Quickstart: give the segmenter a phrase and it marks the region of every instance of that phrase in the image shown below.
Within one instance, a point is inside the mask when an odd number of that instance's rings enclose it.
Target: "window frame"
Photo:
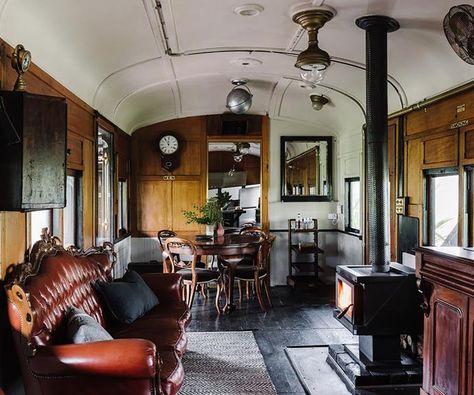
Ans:
[[[344,228],[346,232],[350,233],[359,234],[361,233],[361,229],[353,228],[351,222],[351,186],[353,182],[359,182],[359,185],[361,185],[361,181],[359,176],[357,177],[350,177],[344,178],[344,201],[345,207],[344,224]],[[359,197],[359,213],[361,210],[361,202]],[[359,218],[359,220],[361,226],[361,222]]]
[[[434,229],[431,228],[434,213],[430,210],[433,204],[431,188],[431,180],[435,178],[458,175],[458,181],[461,176],[458,167],[445,167],[447,168],[427,169],[423,171],[423,239],[423,245],[428,246],[434,246],[435,244],[433,237]],[[458,236],[457,245],[459,245],[459,238],[463,231],[459,218],[459,200],[458,203],[458,221],[457,225],[458,229]],[[463,191],[460,191],[458,185],[458,198]]]
[[[77,170],[67,169],[67,177],[74,177],[74,198],[75,202],[74,219],[74,245],[79,248],[83,248],[83,218],[82,214],[83,210],[83,175],[81,171]],[[64,208],[63,213],[61,220],[62,233],[63,239],[63,243],[65,243],[64,230],[65,229],[64,224]]]
[[[96,225],[95,244],[101,244],[105,242],[115,243],[116,239],[115,224],[115,193],[116,188],[115,185],[116,173],[115,164],[114,135],[114,131],[99,122],[96,129],[96,150],[95,154],[96,186],[95,196],[96,204]],[[110,222],[109,227],[109,232],[107,240],[99,240],[99,165],[98,161],[99,157],[99,134],[106,133],[110,141],[109,159],[111,168],[109,178],[110,197],[109,205],[110,209],[109,218]]]

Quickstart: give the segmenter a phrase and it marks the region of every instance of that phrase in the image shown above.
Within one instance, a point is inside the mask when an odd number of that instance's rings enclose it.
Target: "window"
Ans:
[[[112,242],[114,238],[113,203],[113,153],[113,137],[111,133],[99,128],[97,138],[97,234],[96,243],[99,245],[106,241]]]
[[[66,186],[66,206],[63,211],[63,246],[75,245],[77,247],[82,247],[82,236],[81,232],[82,226],[82,201],[82,178],[80,172],[68,171]]]
[[[345,220],[345,230],[349,232],[360,233],[360,177],[355,177],[353,178],[345,178],[345,205],[346,209]]]
[[[118,186],[118,219],[117,217],[118,237],[120,238],[128,233],[128,198],[127,181],[124,179],[119,179]]]
[[[425,233],[425,243],[432,246],[458,246],[458,240],[459,186],[459,178],[457,169],[438,169],[425,171],[425,184],[426,182],[425,197],[426,202],[425,209],[426,226]]]
[[[36,241],[40,240],[41,233],[43,228],[48,228],[48,232],[51,233],[52,231],[53,223],[52,214],[52,210],[48,209],[49,210],[32,211],[34,212],[29,213],[29,227],[30,245],[33,245]]]

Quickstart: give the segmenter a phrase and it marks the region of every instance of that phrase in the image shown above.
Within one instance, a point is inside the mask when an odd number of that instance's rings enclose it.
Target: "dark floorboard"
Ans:
[[[332,315],[334,299],[334,286],[320,286],[322,287],[305,291],[295,291],[286,287],[275,287],[271,289],[273,307],[263,314],[255,298],[247,301],[245,297],[241,305],[237,304],[236,310],[227,315],[218,315],[214,305],[214,294],[210,293],[210,298],[206,303],[201,295],[195,299],[192,311],[193,318],[188,331],[228,331],[249,330],[253,331],[273,382],[279,394],[303,395],[305,392],[284,351],[285,347],[291,346],[322,345],[340,343],[354,343],[354,338]]]

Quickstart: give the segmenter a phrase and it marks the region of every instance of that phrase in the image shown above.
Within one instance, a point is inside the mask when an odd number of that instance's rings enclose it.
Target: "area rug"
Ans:
[[[182,360],[185,372],[185,379],[183,387],[179,393],[181,395],[200,395],[242,395],[247,394],[276,395],[276,391],[268,373],[261,353],[251,331],[230,331],[228,332],[188,332],[188,350]]]

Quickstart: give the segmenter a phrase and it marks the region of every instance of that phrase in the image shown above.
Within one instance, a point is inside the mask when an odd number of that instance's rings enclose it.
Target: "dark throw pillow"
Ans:
[[[99,282],[95,283],[95,288],[99,294],[114,318],[121,323],[131,323],[145,314],[159,303],[158,299],[139,274],[134,271],[128,271],[122,278],[111,282]]]
[[[100,341],[113,340],[112,336],[92,317],[79,308],[73,306],[69,308],[67,315],[67,331],[69,339],[74,343],[77,344]]]

